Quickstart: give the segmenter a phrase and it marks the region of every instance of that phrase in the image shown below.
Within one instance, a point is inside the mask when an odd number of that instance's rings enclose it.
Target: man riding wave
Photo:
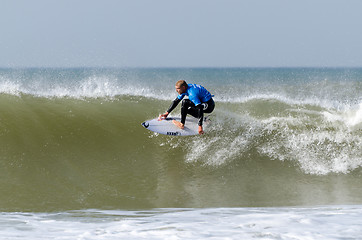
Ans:
[[[186,115],[189,114],[194,117],[199,119],[198,124],[198,131],[200,135],[204,133],[202,125],[203,123],[204,113],[210,113],[214,110],[215,104],[209,91],[204,88],[203,86],[195,84],[187,84],[185,80],[180,80],[176,82],[175,88],[179,95],[176,98],[171,104],[167,111],[159,116],[159,120],[165,119],[169,114],[179,103],[185,96],[188,96],[188,99],[183,99],[181,107],[181,122],[174,120],[173,121],[174,124],[181,129],[184,129],[186,119]]]

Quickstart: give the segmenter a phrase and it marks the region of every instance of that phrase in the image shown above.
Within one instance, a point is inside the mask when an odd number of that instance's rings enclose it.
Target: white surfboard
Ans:
[[[165,119],[161,120],[161,121],[157,118],[143,122],[142,126],[151,131],[162,134],[166,135],[177,136],[183,136],[198,135],[198,119],[195,118],[191,116],[187,116],[186,119],[185,126],[184,124],[184,129],[181,129],[174,125],[173,121],[171,120],[181,121],[181,117],[168,117]],[[203,128],[209,124],[210,120],[206,118],[205,118],[203,122]]]

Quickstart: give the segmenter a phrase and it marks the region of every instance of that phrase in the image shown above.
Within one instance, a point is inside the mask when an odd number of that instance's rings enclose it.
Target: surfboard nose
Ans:
[[[149,123],[147,122],[143,122],[141,125],[146,128],[150,127],[149,126]]]

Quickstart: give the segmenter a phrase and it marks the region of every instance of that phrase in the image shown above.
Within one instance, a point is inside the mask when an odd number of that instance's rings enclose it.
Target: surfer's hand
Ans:
[[[166,113],[159,115],[158,120],[159,121],[164,120],[166,117],[167,119],[167,117],[169,113],[167,111]]]
[[[200,126],[199,125],[198,130],[199,135],[205,134],[204,133],[203,128],[204,127]]]

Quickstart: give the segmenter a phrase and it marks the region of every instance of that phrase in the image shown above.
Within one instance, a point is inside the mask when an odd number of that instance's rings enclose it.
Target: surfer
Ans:
[[[181,107],[181,122],[174,120],[173,121],[174,124],[181,129],[184,129],[184,125],[186,120],[186,115],[189,114],[194,117],[199,119],[198,124],[198,132],[200,135],[204,133],[202,125],[203,123],[204,113],[210,113],[214,110],[215,104],[209,91],[204,88],[203,86],[195,84],[187,84],[185,80],[180,80],[176,82],[175,88],[178,94],[179,94],[176,98],[171,104],[167,111],[159,116],[159,120],[165,119],[169,114],[179,103],[185,96],[188,96],[188,99],[183,99]]]

